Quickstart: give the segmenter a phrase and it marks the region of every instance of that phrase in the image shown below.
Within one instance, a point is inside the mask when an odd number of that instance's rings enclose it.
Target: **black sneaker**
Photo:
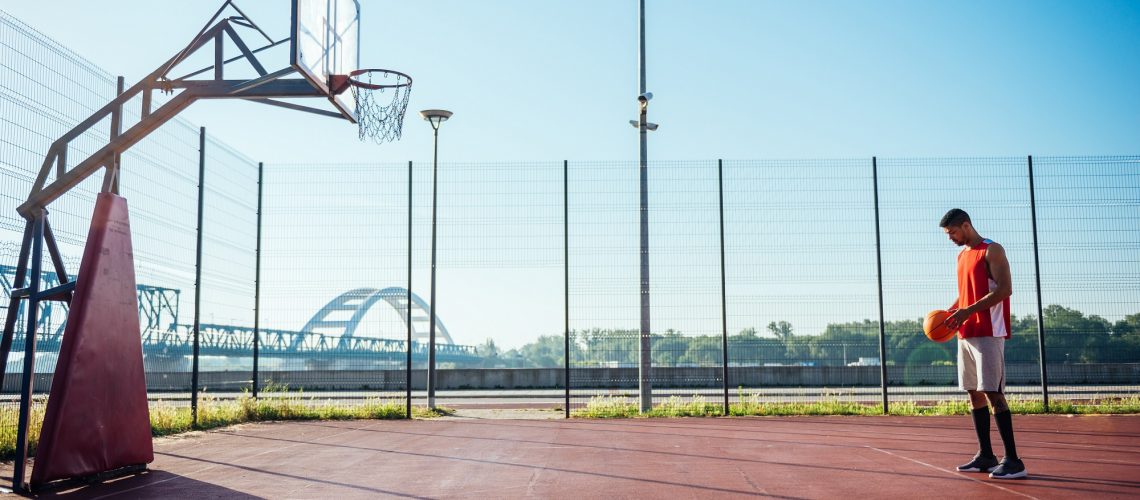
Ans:
[[[969,463],[957,466],[957,470],[961,472],[989,472],[999,465],[996,456],[984,456],[979,452]]]
[[[1018,459],[1013,459],[1006,457],[1000,463],[989,475],[990,478],[999,479],[1014,479],[1027,477],[1027,473],[1024,465],[1022,461]]]

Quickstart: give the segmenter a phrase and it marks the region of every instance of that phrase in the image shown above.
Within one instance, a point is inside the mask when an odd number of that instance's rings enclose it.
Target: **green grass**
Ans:
[[[192,425],[190,408],[163,401],[153,401],[149,409],[153,436],[164,436],[196,430],[202,430],[249,422],[296,420],[405,419],[405,401],[372,398],[350,403],[322,400],[282,386],[270,386],[256,399],[247,393],[235,399],[219,399],[207,394],[199,396],[198,426]],[[672,397],[643,414],[638,411],[636,399],[616,396],[599,396],[591,398],[586,407],[572,412],[574,418],[714,417],[723,415],[723,405],[718,402],[709,402],[698,394],[688,398]],[[841,393],[825,394],[823,400],[815,402],[763,402],[759,394],[740,390],[737,401],[730,406],[729,416],[851,415],[882,415],[881,406],[844,401]],[[1121,399],[1095,399],[1078,403],[1066,400],[1051,401],[1049,414],[1140,414],[1140,395]],[[889,414],[902,416],[965,415],[969,413],[968,403],[964,399],[921,405],[911,402],[891,402]],[[0,407],[0,460],[12,460],[15,456],[18,408],[14,406]],[[30,453],[34,455],[45,410],[44,398],[38,398],[32,408],[29,442]],[[1019,414],[1045,414],[1041,400],[1012,398],[1008,401],[1012,411]],[[413,409],[413,418],[434,418],[455,414],[453,409],[439,407],[434,410],[416,405]]]
[[[303,391],[289,391],[285,386],[271,386],[254,399],[250,394],[244,394],[236,399],[221,399],[205,394],[199,396],[197,426],[192,425],[191,409],[187,406],[159,400],[150,403],[150,416],[152,436],[165,436],[196,430],[204,430],[250,422],[296,420],[401,419],[405,418],[405,401],[370,398],[357,402],[336,402],[305,395]],[[15,458],[17,435],[18,406],[0,407],[0,460],[11,460]],[[30,455],[34,455],[45,411],[44,399],[40,398],[34,406],[30,421],[29,444]],[[413,418],[434,418],[455,414],[453,409],[438,407],[434,410],[416,405],[412,410]]]
[[[709,403],[699,394],[686,399],[675,396],[655,406],[645,414],[640,413],[635,399],[616,396],[593,396],[584,408],[572,411],[572,417],[589,418],[710,417],[723,415],[723,403]],[[841,394],[825,394],[823,400],[812,402],[762,402],[759,394],[740,391],[738,401],[730,404],[729,416],[856,415],[883,415],[881,406],[840,400]],[[1120,399],[1096,399],[1078,404],[1067,400],[1051,401],[1049,414],[1131,414],[1140,413],[1140,396]],[[912,402],[891,402],[889,414],[901,416],[927,416],[966,415],[970,411],[968,402],[964,398],[960,400],[944,401],[922,405]],[[1041,400],[1015,398],[1011,397],[1008,401],[1012,412],[1018,414],[1046,414]]]

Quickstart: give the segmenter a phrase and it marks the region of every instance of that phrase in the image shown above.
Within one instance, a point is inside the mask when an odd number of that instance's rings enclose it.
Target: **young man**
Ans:
[[[1004,394],[1005,379],[1004,343],[1010,336],[1010,320],[1011,272],[1003,246],[979,235],[966,212],[955,208],[946,213],[939,224],[951,241],[963,248],[958,257],[957,270],[959,294],[951,308],[952,314],[945,322],[959,332],[957,363],[960,388],[968,392],[971,403],[973,420],[980,449],[972,461],[957,467],[957,471],[990,472],[990,478],[1001,479],[1022,478],[1026,476],[1025,466],[1017,456],[1010,412]],[[1005,457],[999,463],[991,448],[989,410],[992,405],[995,420],[1005,448]]]

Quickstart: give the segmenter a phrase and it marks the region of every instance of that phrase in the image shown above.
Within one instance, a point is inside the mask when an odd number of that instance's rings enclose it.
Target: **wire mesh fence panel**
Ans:
[[[649,213],[649,290],[652,368],[649,380],[653,390],[653,403],[671,409],[678,406],[701,412],[706,404],[722,409],[724,384],[720,287],[720,235],[717,161],[659,162],[649,163],[648,201]]]
[[[15,210],[25,200],[44,162],[51,143],[115,94],[115,81],[113,77],[19,20],[0,11],[0,105],[0,281],[4,285],[0,317],[7,321],[10,292],[14,287],[27,286],[28,279],[21,286],[15,278],[25,221]],[[65,267],[70,279],[76,274],[99,181],[94,179],[80,185],[51,205],[49,220],[60,249]],[[36,393],[47,393],[56,366],[67,310],[63,302],[40,303],[36,342],[37,348],[33,363],[33,388]],[[14,435],[18,399],[19,375],[23,371],[28,307],[26,301],[20,304],[15,324],[12,348],[6,364],[0,415],[6,435]],[[73,142],[68,152],[72,158],[82,158],[98,148],[92,144],[109,134],[109,123],[103,122],[96,128],[103,133],[84,134]],[[41,289],[61,283],[45,251],[42,261]],[[45,395],[37,397],[33,404],[33,421],[42,418]]]
[[[563,199],[563,162],[493,163],[467,163],[445,162],[438,164],[435,288],[437,392],[467,389],[545,389],[553,392],[562,387],[564,340]],[[431,163],[417,163],[416,269],[415,290],[431,303]],[[416,325],[418,343],[424,343],[430,331],[428,321]]]
[[[18,255],[26,222],[16,211],[16,207],[25,201],[54,141],[115,94],[115,80],[110,75],[14,17],[0,11],[0,132],[0,245],[0,279],[4,285],[4,309],[0,311],[0,317],[7,317],[8,292],[13,288]],[[85,183],[51,205],[49,221],[58,242],[69,274],[76,274],[98,185],[94,181]],[[41,304],[35,371],[46,375],[36,385],[37,392],[48,390],[56,362],[56,348],[66,314],[66,307],[57,302],[45,302]],[[16,375],[22,370],[26,305],[22,302],[16,323],[15,342],[6,367],[5,392],[17,391]],[[73,158],[82,157],[94,151],[91,144],[93,137],[78,138],[69,152]],[[59,282],[45,253],[42,278],[44,285],[51,286]],[[104,138],[110,127],[102,127]]]
[[[266,389],[321,391],[321,395],[341,402],[373,398],[404,401],[407,384],[406,367],[407,200],[408,184],[407,164],[297,165],[265,165],[263,185],[259,379]]]
[[[1101,400],[1111,404],[1125,398],[1140,398],[1140,214],[1140,156],[1116,156],[1112,157],[1033,157],[1039,244],[1046,361],[1050,397],[1056,400],[1078,403]]]
[[[640,349],[640,270],[639,165],[631,162],[570,162],[568,175],[569,313],[571,354],[569,384],[571,391],[571,410],[616,406],[636,405],[639,385],[638,360]]]
[[[199,340],[199,386],[207,393],[233,394],[252,388],[254,321],[254,294],[256,261],[258,164],[229,147],[209,139],[207,134],[203,199],[201,292]]]
[[[199,153],[200,129],[181,121],[173,121],[154,132],[125,154],[120,178],[121,194],[129,201],[131,224],[145,369],[147,373],[148,390],[154,397],[188,402],[191,386],[193,313],[195,301],[195,282]]]
[[[733,161],[724,163],[725,230],[729,381],[735,404],[747,405],[768,402],[877,402],[880,382],[878,363],[876,265],[871,169],[869,160],[804,160],[800,161]]]
[[[939,226],[941,218],[953,207],[966,211],[979,234],[1003,246],[1011,269],[1013,294],[1010,299],[1011,337],[1005,344],[1007,393],[1020,398],[1040,398],[1035,287],[1027,167],[1025,158],[988,158],[904,159],[878,158],[883,267],[884,313],[886,319],[887,367],[891,399],[927,402],[964,398],[958,387],[957,358],[958,339],[936,344],[923,334],[922,323],[927,311],[950,308],[958,299],[957,256],[960,250]]]
[[[719,403],[725,384],[741,412],[753,404],[787,401],[877,404],[885,379],[891,401],[938,401],[957,397],[957,339],[939,345],[921,334],[924,313],[948,307],[957,294],[954,268],[957,250],[937,224],[950,207],[969,211],[979,232],[1003,245],[1012,269],[1011,338],[1005,345],[1007,393],[1032,400],[1042,396],[1038,315],[1042,317],[1050,394],[1064,403],[1135,400],[1140,386],[1140,177],[1138,156],[1035,158],[1032,180],[1027,158],[878,159],[874,171],[871,160],[725,161],[723,191],[718,189],[717,162],[652,162],[648,179],[648,338],[642,338],[640,167],[633,162],[442,163],[436,185],[431,164],[274,165],[265,169],[259,360],[261,387],[317,390],[339,402],[375,397],[402,401],[406,388],[425,388],[430,318],[436,317],[438,389],[547,389],[549,402],[567,384],[576,409],[636,411],[641,383],[652,386],[652,403]],[[130,201],[140,321],[148,387],[153,398],[183,399],[191,384],[200,130],[174,119],[121,155],[120,192]],[[115,98],[118,79],[15,18],[0,11],[0,278],[5,299],[11,297],[25,221],[18,213],[56,140]],[[206,145],[200,346],[201,385],[211,393],[238,394],[252,384],[258,217],[257,163],[212,138]],[[95,200],[103,179],[101,170],[47,207],[69,277],[77,274]],[[65,303],[42,303],[34,364],[36,393],[49,390],[67,311]],[[103,148],[113,136],[108,116],[67,142],[67,165],[75,166]],[[11,410],[23,361],[24,321],[20,320],[5,371],[0,409]],[[728,356],[722,354],[719,200],[724,197]],[[880,355],[876,251],[881,255],[886,356]],[[123,129],[140,122],[141,96],[123,103]],[[432,187],[438,187],[434,287],[432,281]],[[1035,196],[1040,272],[1035,271],[1031,194]],[[874,196],[878,188],[880,245],[876,247]],[[40,275],[46,287],[61,281],[53,269]],[[155,93],[154,109],[170,98]]]

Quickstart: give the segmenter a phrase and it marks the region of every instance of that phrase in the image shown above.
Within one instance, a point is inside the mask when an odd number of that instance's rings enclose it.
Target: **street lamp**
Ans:
[[[431,262],[429,320],[429,349],[427,389],[428,393],[428,405],[430,409],[435,410],[436,360],[436,253],[437,173],[438,159],[438,131],[441,124],[452,116],[452,112],[438,109],[428,109],[420,112],[421,116],[432,125],[434,136],[432,199]]]

